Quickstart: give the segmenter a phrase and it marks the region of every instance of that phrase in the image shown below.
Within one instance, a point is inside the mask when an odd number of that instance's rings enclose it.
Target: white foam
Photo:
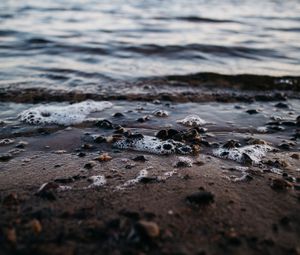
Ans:
[[[192,127],[197,127],[202,126],[208,123],[197,115],[189,115],[183,119],[179,120],[177,120],[177,123],[181,124],[185,126]]]
[[[107,101],[98,102],[90,100],[81,102],[70,105],[65,106],[61,105],[43,105],[36,107],[31,108],[22,112],[19,116],[20,120],[29,124],[37,125],[50,124],[69,125],[73,124],[77,124],[83,122],[90,113],[95,112],[101,111],[108,108],[112,107],[112,103]]]
[[[184,144],[180,142],[177,142],[171,139],[167,140],[168,141],[163,141],[155,137],[149,136],[144,136],[141,138],[125,138],[118,141],[114,143],[114,147],[121,149],[130,149],[138,151],[147,152],[157,154],[167,154],[176,153],[187,154],[191,152],[191,147]]]
[[[272,147],[268,145],[262,145],[258,144],[260,145],[250,145],[238,148],[234,148],[230,149],[221,147],[213,151],[213,155],[222,158],[233,160],[241,163],[243,160],[243,155],[244,153],[248,155],[251,159],[253,162],[253,164],[259,164],[263,156],[264,157],[266,153],[266,152],[271,151]]]
[[[131,179],[127,181],[123,184],[116,187],[116,189],[122,190],[123,189],[127,187],[132,186],[138,183],[144,178],[148,176],[148,170],[153,168],[151,167],[147,167],[149,168],[142,169],[134,179]]]
[[[100,187],[106,184],[106,181],[105,176],[101,175],[96,175],[98,176],[92,176],[88,178],[88,181],[93,182],[87,187],[89,188]]]

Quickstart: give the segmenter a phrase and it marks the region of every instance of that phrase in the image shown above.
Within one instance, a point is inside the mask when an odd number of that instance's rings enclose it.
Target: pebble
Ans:
[[[290,183],[283,179],[277,178],[278,179],[273,179],[271,183],[271,188],[275,190],[285,190],[289,187],[291,186]]]
[[[148,161],[145,157],[144,155],[140,155],[135,157],[131,160],[136,161],[138,161],[143,162]]]
[[[3,201],[3,205],[8,206],[18,205],[19,203],[19,201],[17,193],[12,193],[10,194],[5,197],[4,197]]]
[[[275,103],[275,107],[279,108],[283,108],[286,109],[290,107],[285,103],[280,102],[276,104]]]
[[[152,114],[157,117],[168,117],[169,115],[170,114],[166,111],[162,110],[157,110],[152,113]]]
[[[60,187],[57,183],[53,182],[47,182],[49,183],[45,183],[42,185],[41,186],[37,192],[36,195],[45,199],[51,200],[55,200],[56,198],[55,194],[52,192],[56,190]]]
[[[250,109],[246,111],[247,113],[252,115],[253,114],[257,114],[260,112],[256,109]]]
[[[87,162],[84,166],[84,168],[88,169],[92,169],[96,164],[96,162],[94,161],[91,161]]]
[[[186,199],[187,202],[192,204],[199,205],[207,205],[214,202],[214,195],[210,192],[203,190],[201,191],[199,191],[187,196]]]
[[[7,161],[11,159],[13,157],[11,153],[0,153],[0,161]]]
[[[142,235],[148,238],[155,238],[159,236],[160,234],[160,229],[156,222],[141,220],[137,222],[136,226],[136,230]]]
[[[293,153],[291,156],[291,158],[299,160],[300,158],[300,154],[296,153]]]
[[[29,224],[32,230],[36,235],[40,233],[42,230],[42,226],[39,220],[35,219],[31,220]]]

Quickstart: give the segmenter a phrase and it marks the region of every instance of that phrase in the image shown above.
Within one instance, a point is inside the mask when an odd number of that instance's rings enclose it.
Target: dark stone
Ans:
[[[147,160],[144,155],[140,155],[138,156],[137,156],[131,160],[135,161],[138,161],[143,162],[147,161]]]
[[[253,114],[257,114],[260,112],[256,109],[250,109],[246,111],[247,113],[252,115]]]
[[[238,147],[242,146],[241,145],[238,141],[234,140],[229,140],[229,141],[225,143],[222,147],[228,149],[232,149]]]
[[[12,157],[12,154],[8,153],[0,153],[0,161],[7,161],[11,159],[12,159],[13,155]]]
[[[114,127],[114,126],[110,121],[106,120],[101,120],[97,122],[96,123],[95,125],[100,128],[109,129],[113,129]]]
[[[98,136],[94,138],[94,142],[97,143],[105,143],[107,141],[105,137],[102,136]]]
[[[285,109],[290,107],[285,103],[280,102],[276,104],[275,103],[275,107],[280,108],[285,108]]]
[[[113,117],[118,118],[124,117],[124,114],[119,112],[118,112],[114,114]]]
[[[206,205],[207,205],[214,202],[214,195],[210,192],[209,192],[202,190],[187,196],[186,199],[187,202],[196,205],[201,205],[199,206]]]

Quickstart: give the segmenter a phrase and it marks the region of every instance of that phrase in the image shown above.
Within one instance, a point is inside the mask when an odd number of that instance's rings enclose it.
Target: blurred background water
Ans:
[[[24,86],[59,86],[63,88],[90,86],[115,80],[125,80],[143,77],[160,76],[174,74],[186,74],[198,72],[211,72],[227,74],[237,74],[241,73],[278,75],[300,75],[300,0],[281,1],[273,0],[189,0],[185,1],[175,0],[164,1],[160,0],[79,0],[75,1],[57,0],[0,0],[0,85],[24,84]]]

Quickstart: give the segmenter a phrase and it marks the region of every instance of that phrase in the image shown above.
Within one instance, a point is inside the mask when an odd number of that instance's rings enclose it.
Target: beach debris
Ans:
[[[93,160],[96,160],[102,162],[104,162],[112,160],[112,158],[108,153],[104,153],[100,155]]]
[[[199,127],[204,125],[208,123],[197,115],[189,115],[183,119],[179,120],[177,120],[177,123],[181,124],[185,126],[192,127]]]
[[[157,117],[168,117],[169,115],[169,113],[167,111],[163,110],[156,110],[152,112],[153,115]]]
[[[13,139],[6,138],[1,140],[0,141],[0,146],[3,146],[12,144],[16,141]]]
[[[184,157],[178,157],[178,162],[176,162],[174,166],[178,168],[183,167],[192,167],[193,162],[190,158]]]
[[[266,153],[274,149],[271,146],[263,144],[257,144],[253,145],[249,145],[242,147],[236,148],[238,147],[233,147],[227,148],[223,146],[217,149],[213,150],[213,155],[220,158],[233,160],[243,164],[256,165],[260,163],[261,159],[265,156]]]
[[[43,105],[31,108],[22,112],[19,116],[20,120],[23,122],[33,125],[57,124],[66,126],[69,125],[82,123],[90,113],[102,111],[108,108],[111,108],[113,104],[111,102],[105,101],[98,102],[90,100],[89,100],[69,105]]]
[[[148,238],[157,238],[160,234],[160,229],[157,223],[153,222],[154,221],[139,220],[136,224],[135,228],[138,233],[142,236]]]
[[[95,175],[97,176],[92,176],[88,178],[88,182],[89,181],[92,183],[87,187],[89,188],[100,187],[106,184],[106,181],[105,176],[101,175]]]
[[[210,192],[203,190],[199,191],[198,191],[186,197],[186,201],[191,204],[194,205],[200,206],[207,205],[214,202],[214,194]]]
[[[115,147],[121,149],[130,149],[138,151],[147,152],[157,154],[168,154],[175,153],[184,154],[188,154],[192,152],[192,148],[191,147],[180,142],[177,142],[171,139],[164,141],[161,140],[155,137],[138,134],[139,135],[132,135],[128,137],[123,138],[117,141],[112,145]]]

